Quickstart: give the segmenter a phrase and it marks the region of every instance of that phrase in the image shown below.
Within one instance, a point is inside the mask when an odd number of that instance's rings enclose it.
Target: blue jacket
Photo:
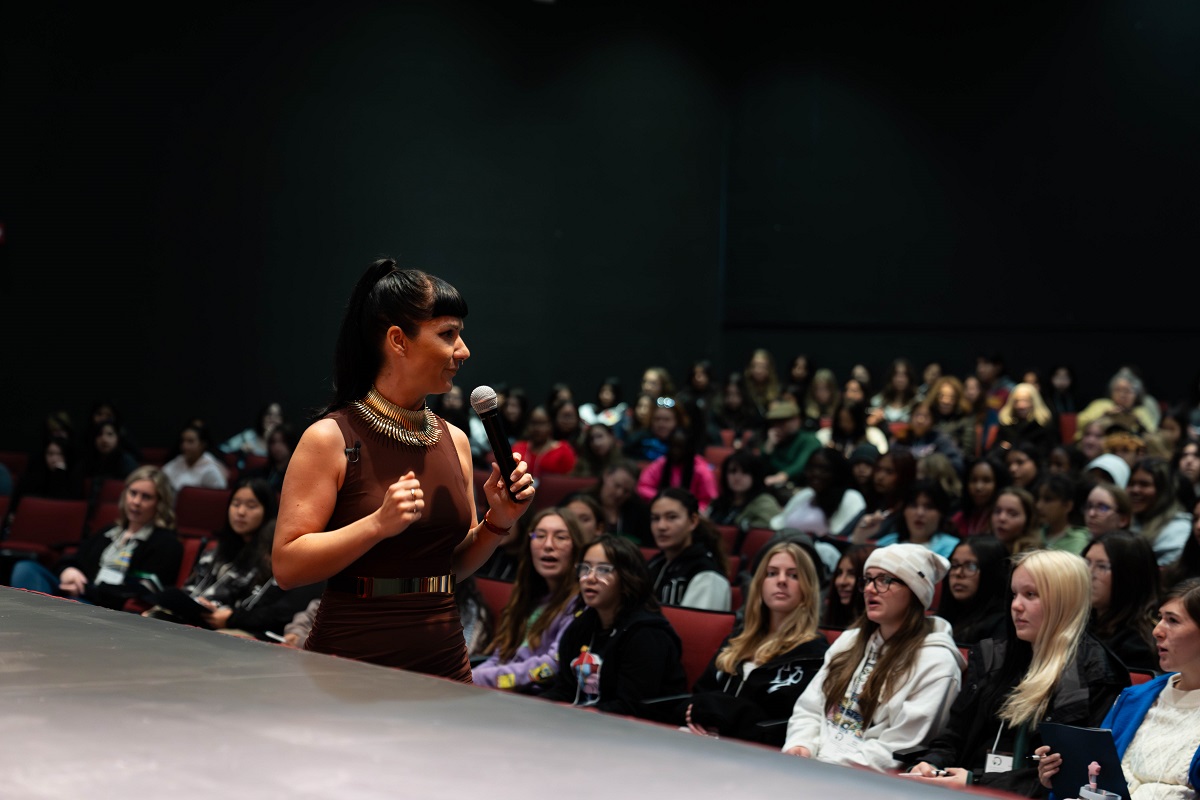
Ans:
[[[1102,727],[1112,729],[1119,758],[1123,759],[1126,752],[1147,712],[1156,700],[1169,679],[1175,673],[1168,673],[1144,684],[1129,687],[1123,691],[1102,723]],[[1200,787],[1200,749],[1193,755],[1189,769],[1189,783],[1194,787]]]

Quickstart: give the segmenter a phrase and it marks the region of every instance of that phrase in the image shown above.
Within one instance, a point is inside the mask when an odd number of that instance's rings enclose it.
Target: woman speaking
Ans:
[[[282,589],[328,581],[305,649],[471,682],[471,672],[453,592],[456,578],[465,578],[483,564],[527,508],[534,491],[524,461],[507,477],[494,465],[484,487],[489,509],[478,523],[473,494],[471,453],[467,436],[427,409],[426,395],[448,392],[469,351],[461,335],[467,306],[455,287],[419,270],[400,270],[392,259],[376,261],[357,282],[349,301],[336,344],[333,401],[301,437],[286,473],[273,552],[274,575]],[[514,482],[510,497],[504,478]]]

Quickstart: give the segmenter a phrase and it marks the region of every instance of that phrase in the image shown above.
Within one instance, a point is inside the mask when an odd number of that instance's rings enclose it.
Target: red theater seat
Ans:
[[[692,687],[703,673],[726,637],[731,633],[736,619],[734,613],[710,611],[672,606],[662,606],[662,612],[681,639],[683,652],[681,659],[687,678],[687,687]]]
[[[0,552],[13,555],[33,555],[45,562],[55,556],[61,547],[76,544],[82,539],[88,519],[87,503],[82,500],[57,500],[30,496],[22,499],[20,507],[15,514],[8,537],[0,546]]]

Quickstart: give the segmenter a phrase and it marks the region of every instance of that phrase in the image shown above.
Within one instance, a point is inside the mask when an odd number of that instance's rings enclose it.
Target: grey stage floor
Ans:
[[[963,796],[899,779],[788,757],[767,749],[726,740],[703,739],[660,726],[583,711],[538,700],[271,645],[0,587],[0,798],[152,797],[161,800],[212,797],[299,798],[427,798],[453,795],[495,798],[542,796],[628,798],[869,797],[917,798]]]

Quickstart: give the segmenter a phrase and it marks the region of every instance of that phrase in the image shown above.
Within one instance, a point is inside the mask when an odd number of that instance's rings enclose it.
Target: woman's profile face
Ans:
[[[1028,517],[1020,500],[1012,494],[1002,494],[997,498],[992,514],[992,530],[997,539],[1006,544],[1010,544],[1025,533],[1029,524]]]
[[[603,505],[609,508],[621,507],[632,495],[636,486],[636,479],[623,469],[618,469],[605,475],[602,481],[600,491],[600,498]]]
[[[417,335],[409,338],[405,356],[405,372],[412,380],[428,387],[427,394],[441,394],[449,391],[462,362],[471,356],[462,336],[463,324],[462,318],[447,316],[417,322]]]
[[[242,487],[233,494],[228,511],[228,518],[231,529],[240,536],[247,537],[260,529],[264,521],[265,509],[252,490],[248,487]]]
[[[1160,620],[1153,631],[1159,654],[1160,669],[1166,672],[1178,672],[1186,669],[1192,673],[1200,669],[1200,628],[1195,620],[1188,614],[1185,605],[1178,599],[1171,599],[1160,607]]]
[[[131,482],[124,491],[124,510],[129,522],[129,530],[136,530],[153,523],[156,516],[158,498],[157,489],[153,481],[147,478]]]
[[[1093,543],[1085,551],[1083,556],[1088,565],[1091,577],[1092,597],[1091,603],[1093,608],[1100,612],[1107,610],[1111,603],[1112,585],[1112,564],[1104,544]]]
[[[586,503],[576,500],[566,504],[566,509],[575,515],[585,542],[592,542],[600,535],[599,524],[591,507]]]
[[[668,497],[661,497],[651,505],[650,514],[651,530],[657,547],[669,555],[675,556],[692,544],[692,536],[699,520],[698,515],[690,513],[681,501]]]
[[[1032,644],[1036,639],[1042,625],[1044,617],[1042,605],[1043,600],[1029,571],[1024,565],[1020,565],[1013,572],[1011,579],[1011,588],[1013,595],[1010,610],[1018,638]]]
[[[1183,448],[1180,456],[1178,468],[1180,474],[1193,484],[1200,483],[1200,444],[1192,443],[1187,443]]]
[[[1092,489],[1088,496],[1084,511],[1085,525],[1094,537],[1123,528],[1128,524],[1128,520],[1121,516],[1116,499],[1107,489],[1097,486]]]
[[[847,557],[843,557],[838,563],[836,573],[833,580],[837,603],[847,606],[852,605],[854,593],[857,588],[858,576],[855,570],[853,561]]]

